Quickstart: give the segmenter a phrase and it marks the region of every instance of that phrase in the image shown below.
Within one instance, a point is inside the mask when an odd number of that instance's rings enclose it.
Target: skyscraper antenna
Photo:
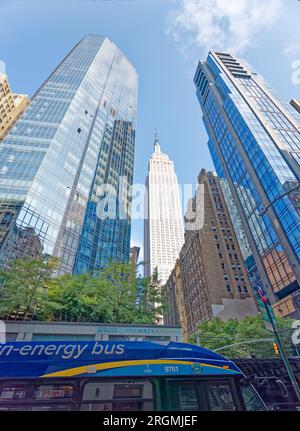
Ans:
[[[154,148],[155,153],[161,152],[160,151],[160,147],[158,137],[157,129],[155,127],[155,133]]]

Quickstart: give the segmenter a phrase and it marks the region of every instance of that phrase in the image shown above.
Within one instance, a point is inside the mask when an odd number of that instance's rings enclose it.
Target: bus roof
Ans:
[[[240,371],[233,362],[210,350],[194,345],[172,342],[167,345],[151,342],[130,342],[119,340],[121,341],[48,341],[10,342],[0,345],[0,377],[71,377],[94,376],[130,376],[179,375],[240,374]]]

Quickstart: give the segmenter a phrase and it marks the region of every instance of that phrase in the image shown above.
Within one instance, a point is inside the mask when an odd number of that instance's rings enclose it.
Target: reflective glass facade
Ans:
[[[0,147],[0,262],[2,266],[16,257],[45,253],[59,257],[61,261],[60,273],[82,272],[101,268],[109,258],[128,261],[130,244],[130,214],[131,206],[130,187],[132,183],[134,157],[137,86],[137,75],[135,69],[115,44],[105,37],[89,35],[81,40],[65,58],[36,93],[31,104],[6,137]],[[126,190],[119,194],[123,202],[121,218],[117,199],[115,216],[107,219],[97,211],[97,205],[101,197],[101,185],[109,184],[119,192],[119,176],[126,177]]]
[[[300,270],[300,217],[291,195],[281,196],[289,189],[291,184],[298,184],[300,177],[300,123],[291,107],[281,99],[257,73],[245,62],[224,53],[209,53],[207,61],[199,63],[194,80],[197,90],[197,94],[203,113],[203,118],[209,137],[209,147],[218,175],[226,178],[250,245],[253,254],[246,259],[247,266],[258,271],[271,300],[277,304],[277,312],[282,315],[295,314],[300,310],[299,296]]]

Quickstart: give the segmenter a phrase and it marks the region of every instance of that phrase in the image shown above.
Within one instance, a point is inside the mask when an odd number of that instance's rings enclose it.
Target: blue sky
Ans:
[[[232,51],[245,58],[272,84],[285,99],[300,98],[300,86],[292,83],[292,66],[300,57],[300,2],[295,0],[56,0],[0,0],[0,37],[1,43],[0,58],[6,65],[6,69],[13,91],[32,95],[67,52],[87,33],[105,34],[115,42],[135,65],[139,75],[139,93],[136,144],[135,173],[135,182],[143,183],[146,175],[148,159],[151,154],[155,128],[157,127],[162,148],[174,161],[180,184],[195,183],[200,168],[214,169],[206,146],[207,138],[204,130],[192,80],[198,59],[206,57],[209,48]],[[134,221],[132,235],[134,243],[141,244],[143,238],[142,221]]]

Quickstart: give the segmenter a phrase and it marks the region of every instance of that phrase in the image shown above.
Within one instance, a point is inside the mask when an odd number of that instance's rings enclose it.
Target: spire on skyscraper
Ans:
[[[154,151],[155,153],[159,153],[161,152],[158,136],[157,130],[155,127],[155,134],[154,147]]]

